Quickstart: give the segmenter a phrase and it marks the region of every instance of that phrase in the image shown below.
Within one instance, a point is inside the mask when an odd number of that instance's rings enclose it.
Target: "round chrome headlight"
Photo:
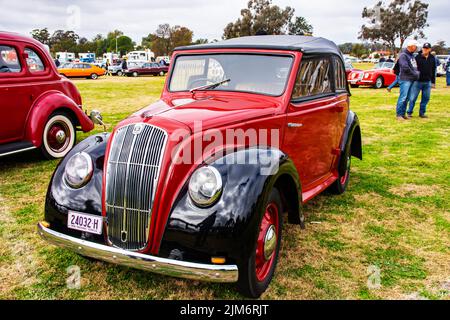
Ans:
[[[67,163],[65,169],[64,178],[67,184],[74,189],[78,189],[84,186],[88,183],[92,176],[93,172],[93,165],[91,157],[85,152],[80,152],[71,157]]]
[[[222,190],[222,179],[220,174],[216,168],[208,166],[206,166],[198,169],[194,172],[190,180],[189,185],[189,193],[190,197],[195,204],[200,207],[207,207],[213,205],[219,198],[221,194]]]

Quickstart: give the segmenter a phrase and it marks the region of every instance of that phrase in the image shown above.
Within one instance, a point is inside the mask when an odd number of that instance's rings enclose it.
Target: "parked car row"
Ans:
[[[87,63],[64,63],[58,67],[58,72],[62,75],[66,77],[79,78],[85,78],[95,80],[102,76],[106,74],[105,70],[93,64]]]
[[[131,67],[129,65],[127,70],[124,70],[124,74],[128,76],[131,76],[136,77],[140,75],[146,75],[163,76],[167,74],[169,70],[169,68],[167,65],[159,63],[145,63],[141,66],[137,66]]]

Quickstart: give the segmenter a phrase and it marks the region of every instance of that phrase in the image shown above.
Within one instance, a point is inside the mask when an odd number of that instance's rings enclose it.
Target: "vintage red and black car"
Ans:
[[[380,89],[384,87],[389,86],[396,80],[396,76],[393,70],[395,63],[391,62],[384,62],[382,63],[378,63],[373,69],[369,70],[352,70],[348,75],[348,82],[350,83],[351,87],[356,88],[360,86],[370,86],[376,89]]]
[[[137,66],[131,67],[129,65],[128,70],[124,71],[125,75],[130,76],[136,77],[140,75],[145,75],[164,76],[169,70],[169,66],[158,63],[145,63],[141,66]]]
[[[211,44],[176,48],[161,100],[137,112],[118,124],[111,134],[100,134],[84,140],[61,162],[51,181],[46,199],[45,220],[38,225],[39,234],[50,242],[89,257],[171,276],[217,282],[237,282],[239,289],[247,296],[258,297],[265,291],[273,277],[279,254],[284,214],[289,223],[305,226],[302,205],[327,189],[336,194],[346,191],[350,178],[351,156],[362,158],[361,133],[358,117],[349,109],[349,93],[343,59],[339,50],[333,42],[320,38],[296,36],[258,36],[239,38]]]
[[[94,127],[94,123],[85,113],[82,109],[82,100],[79,92],[73,83],[59,75],[48,51],[41,43],[31,38],[12,33],[0,32],[0,157],[23,151],[40,148],[47,158],[63,158],[76,143],[76,130],[91,131]]]

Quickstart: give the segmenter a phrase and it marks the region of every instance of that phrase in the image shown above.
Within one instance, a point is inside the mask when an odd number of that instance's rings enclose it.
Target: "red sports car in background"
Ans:
[[[158,76],[156,75],[164,76],[169,71],[169,67],[168,66],[157,63],[145,63],[145,64],[139,67],[129,67],[129,69],[125,71],[126,76],[131,76],[136,77],[139,75],[153,75]]]
[[[376,65],[374,69],[363,71],[355,71],[351,72],[348,76],[348,81],[352,88],[355,88],[361,86],[371,86],[378,89],[391,85],[395,80],[396,76],[393,71],[395,63],[389,62],[384,62]]]

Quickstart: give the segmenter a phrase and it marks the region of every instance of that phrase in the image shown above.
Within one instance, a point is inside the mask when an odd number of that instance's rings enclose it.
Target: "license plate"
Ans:
[[[96,216],[88,214],[70,211],[69,212],[68,217],[68,221],[67,225],[69,229],[70,229],[101,235],[102,233],[102,229],[103,217]]]

